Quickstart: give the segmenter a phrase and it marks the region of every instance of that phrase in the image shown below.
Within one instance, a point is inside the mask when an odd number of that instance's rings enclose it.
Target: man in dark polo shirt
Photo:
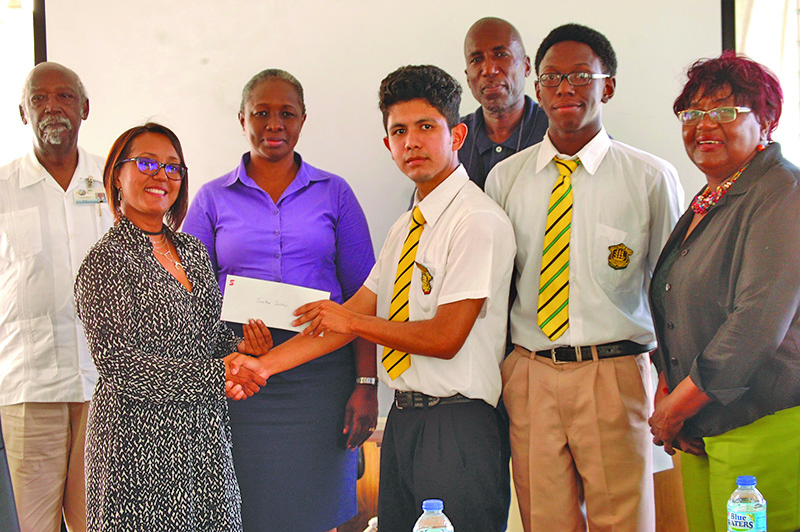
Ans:
[[[524,94],[525,80],[531,72],[531,63],[517,29],[507,21],[498,18],[488,17],[479,20],[472,25],[465,38],[464,48],[467,80],[472,94],[482,107],[462,119],[468,127],[467,137],[459,152],[460,162],[464,165],[471,179],[483,189],[488,173],[496,164],[517,152],[541,141],[548,126],[548,119],[535,101]]]

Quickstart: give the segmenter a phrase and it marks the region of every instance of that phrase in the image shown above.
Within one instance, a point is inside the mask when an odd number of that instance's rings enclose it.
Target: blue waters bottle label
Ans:
[[[728,512],[728,532],[766,532],[766,514],[764,511],[752,512],[744,512],[737,511],[733,512]]]

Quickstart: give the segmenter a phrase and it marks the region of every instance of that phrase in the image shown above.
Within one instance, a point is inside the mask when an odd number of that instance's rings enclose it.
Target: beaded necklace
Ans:
[[[724,197],[728,190],[736,181],[748,166],[749,161],[732,176],[720,185],[712,192],[707,185],[703,192],[694,198],[691,205],[693,212],[701,215],[706,213]]]

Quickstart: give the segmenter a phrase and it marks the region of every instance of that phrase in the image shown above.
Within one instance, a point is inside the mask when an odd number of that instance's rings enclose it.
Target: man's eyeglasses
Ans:
[[[560,85],[565,78],[571,86],[584,86],[589,84],[595,79],[609,78],[610,74],[596,74],[585,72],[572,72],[567,74],[549,73],[542,74],[536,79],[541,86],[548,87],[556,87]]]
[[[116,168],[127,162],[136,162],[138,170],[145,175],[155,176],[158,172],[163,167],[167,178],[175,181],[179,181],[186,176],[187,167],[178,163],[162,163],[153,159],[142,157],[135,157],[119,161],[115,166]]]
[[[683,125],[694,125],[698,123],[707,115],[714,123],[727,123],[736,120],[738,113],[745,113],[753,111],[747,107],[734,106],[736,107],[720,107],[706,111],[695,109],[689,109],[677,112],[677,117]]]

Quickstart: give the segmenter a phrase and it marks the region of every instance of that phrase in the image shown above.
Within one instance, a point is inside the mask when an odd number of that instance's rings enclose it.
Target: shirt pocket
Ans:
[[[417,257],[412,275],[409,297],[411,305],[409,315],[411,320],[430,319],[435,316],[438,306],[439,295],[444,278],[444,263],[427,262],[424,258]]]
[[[643,233],[627,232],[598,222],[596,226],[594,245],[594,253],[592,259],[592,266],[596,282],[609,294],[636,291],[641,291],[643,287],[642,280],[642,264],[647,254],[647,235]]]
[[[11,262],[21,260],[32,257],[42,251],[42,237],[40,217],[38,207],[0,214],[0,260]]]

